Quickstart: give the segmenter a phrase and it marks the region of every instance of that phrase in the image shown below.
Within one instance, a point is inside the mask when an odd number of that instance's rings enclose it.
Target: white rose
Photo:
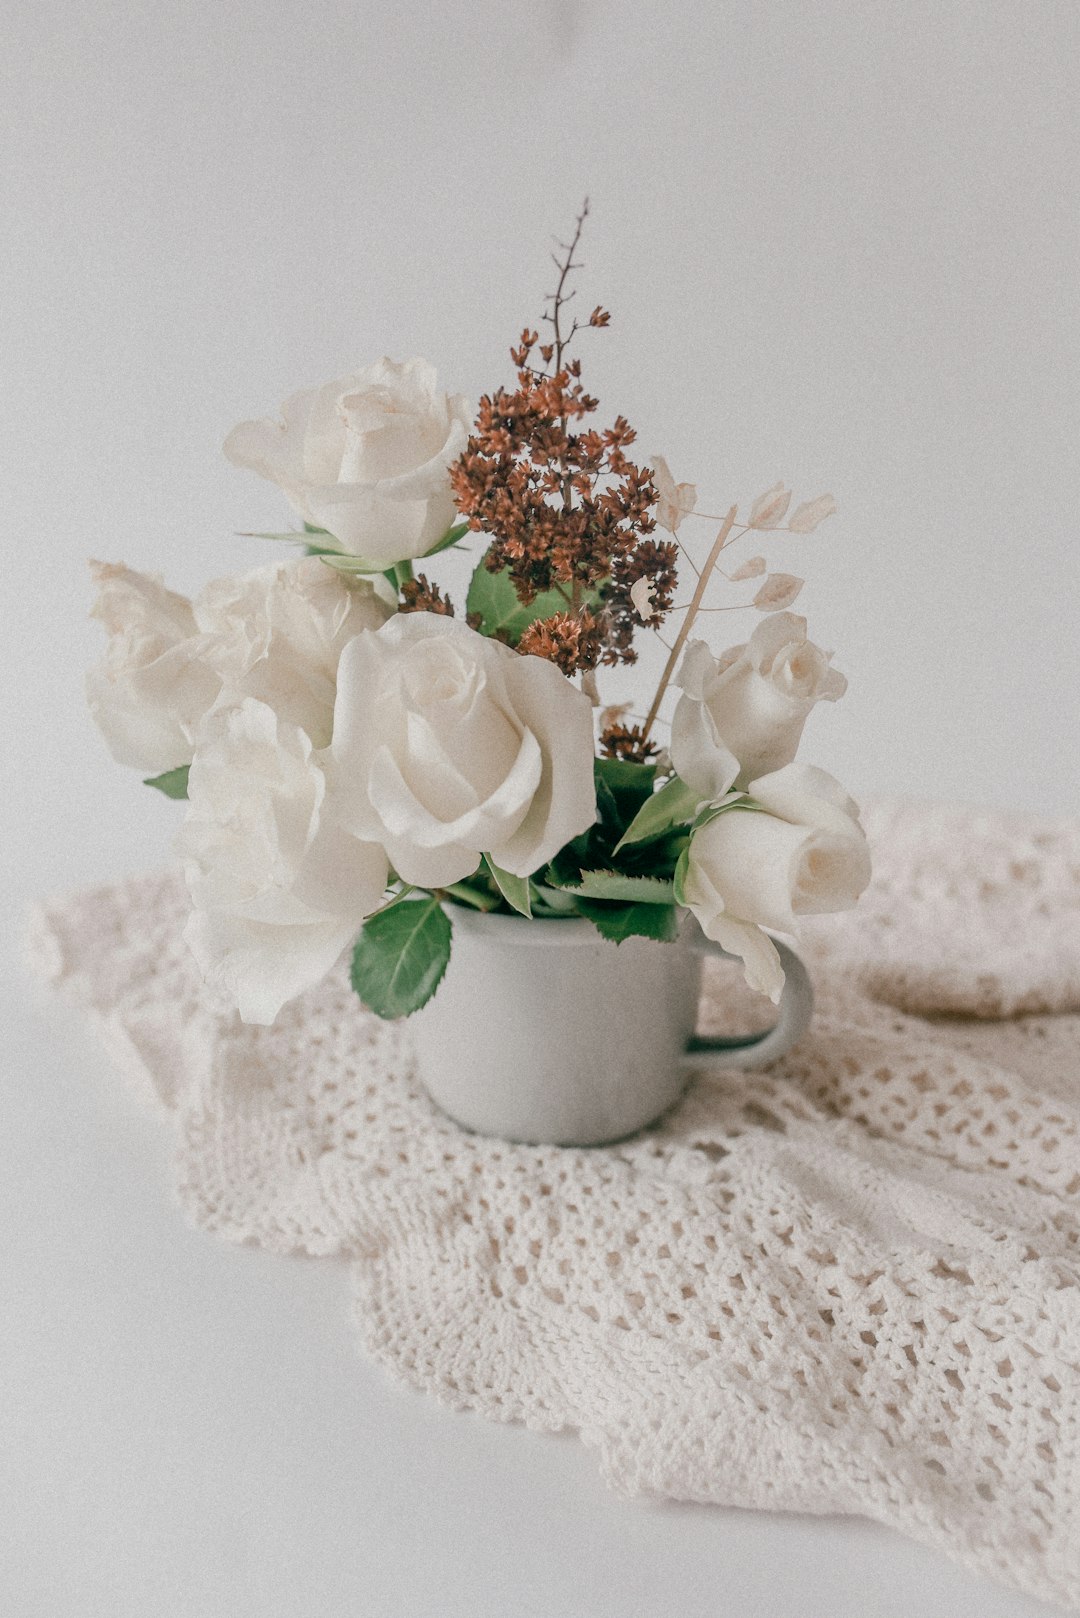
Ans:
[[[226,577],[209,583],[194,603],[195,620],[204,637],[202,655],[220,676],[229,696],[249,695],[267,703],[279,717],[305,728],[316,747],[326,746],[331,736],[338,661],[343,647],[358,631],[381,626],[392,610],[367,581],[344,578],[313,556],[264,566],[240,577]]]
[[[595,821],[592,706],[552,663],[522,655],[450,618],[426,613],[398,614],[377,632],[358,635],[345,649],[339,667],[331,771],[336,813],[356,836],[382,843],[401,878],[420,887],[442,887],[472,874],[483,852],[512,874],[525,878]]]
[[[793,763],[752,783],[748,792],[766,811],[731,809],[723,811],[693,834],[689,847],[682,895],[707,936],[743,960],[748,984],[778,1001],[785,977],[775,947],[761,927],[794,933],[799,916],[847,909],[854,905],[870,879],[870,856],[856,806],[832,776],[812,766]]]
[[[326,780],[305,730],[276,716],[267,705],[248,697],[234,706],[222,705],[210,713],[200,727],[189,779],[187,816],[177,840],[194,908],[184,934],[205,976],[233,997],[244,1022],[270,1024],[284,1003],[320,981],[354,939],[365,916],[379,906],[388,880],[387,860],[382,848],[356,840],[333,822],[326,813]]]
[[[846,679],[830,666],[830,656],[806,638],[806,619],[784,611],[766,617],[755,629],[748,643],[730,649],[717,661],[701,641],[689,645],[676,682],[683,690],[673,716],[670,750],[674,767],[681,778],[704,798],[717,798],[732,787],[781,768],[795,757],[807,715],[818,700],[837,700],[846,690]]]
[[[420,358],[399,364],[385,358],[346,378],[295,394],[282,407],[282,421],[266,419],[241,423],[228,436],[223,451],[234,464],[251,469],[280,486],[301,518],[333,535],[346,552],[360,556],[380,570],[427,553],[451,527],[456,512],[448,470],[464,449],[470,428],[471,412],[463,396],[438,392],[435,368]]]
[[[155,776],[191,762],[193,729],[216,698],[221,680],[203,661],[191,601],[166,589],[160,576],[141,573],[120,564],[91,563],[91,571],[99,592],[92,614],[104,624],[109,636],[104,660],[87,674],[86,691],[90,710],[117,761]]]

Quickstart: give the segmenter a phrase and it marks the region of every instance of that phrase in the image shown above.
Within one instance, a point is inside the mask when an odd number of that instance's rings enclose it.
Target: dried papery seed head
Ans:
[[[800,504],[789,519],[787,526],[790,532],[807,533],[813,531],[820,522],[835,513],[837,506],[831,494],[826,494],[811,500]]]
[[[779,611],[788,607],[796,600],[802,589],[805,581],[791,574],[776,573],[768,575],[765,581],[753,598],[753,605],[760,611],[768,613]]]
[[[635,581],[630,590],[630,598],[642,622],[647,623],[657,617],[658,613],[653,601],[653,595],[654,587],[652,581],[646,577],[641,577]]]
[[[781,482],[755,500],[751,510],[749,527],[756,529],[769,529],[779,525],[787,511],[791,497],[790,490],[786,490]]]
[[[762,556],[757,556],[748,560],[728,575],[730,582],[740,582],[763,575],[766,571],[766,559]]]
[[[663,456],[655,455],[653,459],[653,481],[657,490],[657,507],[656,520],[659,526],[671,533],[675,534],[684,517],[692,513],[697,501],[697,487],[688,483],[676,483]]]

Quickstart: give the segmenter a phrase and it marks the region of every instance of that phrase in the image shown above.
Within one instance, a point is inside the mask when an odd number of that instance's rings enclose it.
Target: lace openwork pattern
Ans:
[[[187,900],[176,874],[145,877],[43,906],[34,930],[39,967],[82,999],[120,1059],[176,1117],[178,1198],[194,1224],[238,1242],[352,1259],[356,1321],[365,1348],[404,1379],[456,1406],[546,1429],[577,1429],[617,1488],[697,1501],[873,1516],[1033,1594],[1080,1609],[1080,827],[908,803],[882,803],[866,816],[876,858],[874,886],[856,915],[819,920],[804,941],[819,1001],[812,1030],[795,1052],[762,1074],[701,1070],[682,1103],[655,1128],[610,1149],[522,1148],[467,1135],[437,1112],[412,1078],[408,1029],[367,1017],[340,972],[265,1029],[246,1027],[204,988],[180,938]],[[731,1024],[739,997],[720,974],[708,979],[702,1026]]]

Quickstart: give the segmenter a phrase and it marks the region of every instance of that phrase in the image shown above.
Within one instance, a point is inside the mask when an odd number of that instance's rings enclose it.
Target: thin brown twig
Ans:
[[[574,263],[573,256],[580,240],[585,220],[590,209],[587,196],[575,223],[575,229],[570,245],[565,248],[566,256],[562,262],[552,255],[560,274],[555,293],[549,296],[552,305],[551,314],[545,314],[545,318],[553,325],[555,338],[555,352],[553,357],[554,373],[558,373],[562,368],[562,355],[573,333],[568,334],[564,339],[561,331],[560,316],[562,308],[575,294],[563,294],[568,273],[582,266]]]
[[[587,196],[575,224],[575,230],[560,269],[559,281],[552,299],[551,313],[545,316],[554,327],[555,347],[553,356],[554,374],[558,375],[562,368],[563,354],[577,327],[576,320],[567,336],[563,338],[560,320],[562,308],[574,294],[564,295],[564,289],[568,274],[575,268],[574,257],[589,209]],[[571,472],[565,471],[561,491],[564,511],[571,511],[573,486]],[[580,586],[576,575],[571,584],[572,608],[576,613],[580,604]],[[560,418],[561,431],[565,435],[567,420],[565,415]]]
[[[686,546],[676,537],[676,543],[681,553],[684,560],[690,565],[696,576],[700,577],[700,569],[694,560]]]
[[[698,583],[684,619],[670,653],[648,713],[642,737],[642,742],[647,740],[693,622],[699,609],[711,574],[726,544],[737,515],[737,506],[733,506],[727,514],[699,577]]]

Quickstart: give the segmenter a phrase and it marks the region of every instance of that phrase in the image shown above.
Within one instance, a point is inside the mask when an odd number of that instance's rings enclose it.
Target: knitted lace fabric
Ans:
[[[812,1030],[792,1054],[762,1074],[701,1069],[682,1103],[655,1128],[610,1149],[517,1147],[468,1135],[438,1113],[412,1078],[408,1027],[369,1018],[348,988],[344,968],[265,1029],[244,1026],[204,987],[180,937],[187,902],[176,874],[140,878],[43,907],[35,929],[39,966],[84,1001],[113,1047],[176,1119],[178,1199],[196,1226],[278,1251],[350,1257],[358,1328],[366,1349],[401,1377],[450,1404],[543,1429],[577,1429],[618,1489],[742,1506],[867,1514],[1033,1594],[1080,1609],[1080,826],[889,802],[866,816],[876,858],[874,884],[855,915],[818,920],[803,941],[819,1000]],[[727,978],[708,978],[703,1026],[735,1015]]]

